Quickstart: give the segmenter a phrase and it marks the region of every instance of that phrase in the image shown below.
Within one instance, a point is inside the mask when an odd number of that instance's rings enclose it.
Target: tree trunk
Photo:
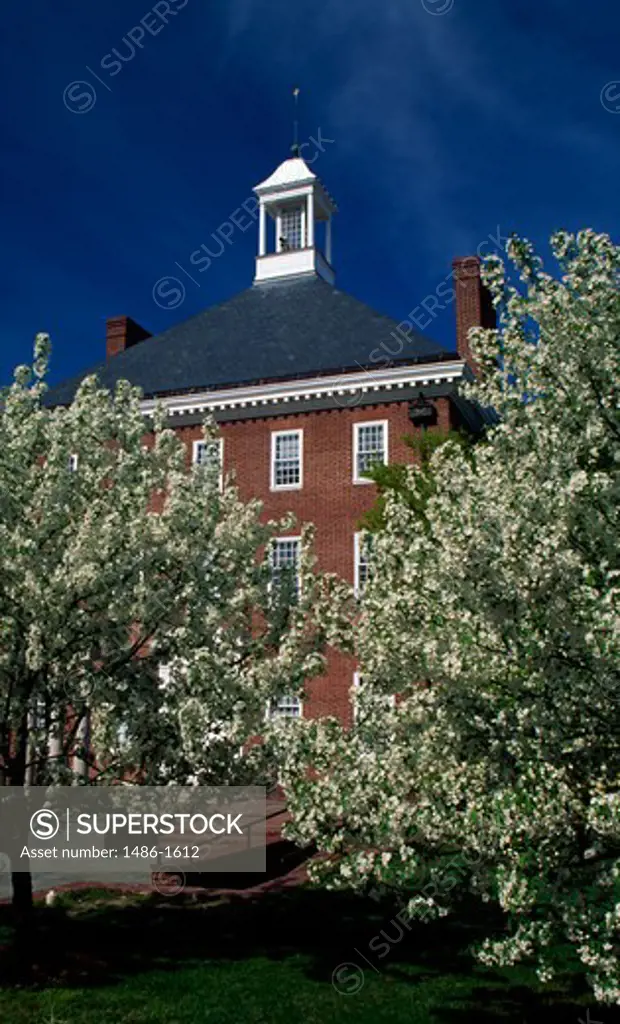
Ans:
[[[12,870],[11,875],[13,896],[12,900],[13,912],[18,941],[23,930],[28,930],[33,907],[33,900],[32,877],[30,869],[26,871],[16,871]],[[18,744],[16,754],[11,762],[9,770],[9,786],[24,788],[26,780],[26,769],[29,733],[27,716],[24,716],[18,738]]]
[[[33,966],[37,961],[36,946],[37,938],[33,918],[33,904],[32,877],[30,871],[20,871],[11,873],[12,887],[12,900],[13,920],[15,931],[13,946],[11,953],[12,971],[15,980],[22,984],[27,985],[31,983]]]
[[[18,931],[23,926],[28,925],[33,907],[33,899],[32,876],[30,871],[12,871],[11,875],[12,889],[12,903],[15,925]]]

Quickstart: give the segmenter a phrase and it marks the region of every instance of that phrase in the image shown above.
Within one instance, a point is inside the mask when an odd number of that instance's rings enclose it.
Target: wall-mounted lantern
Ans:
[[[420,393],[418,397],[409,401],[409,419],[415,425],[425,427],[430,426],[435,424],[437,419],[437,411],[435,405],[429,401]]]

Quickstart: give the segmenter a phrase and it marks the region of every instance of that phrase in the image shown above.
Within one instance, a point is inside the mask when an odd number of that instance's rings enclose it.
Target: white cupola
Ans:
[[[332,243],[331,220],[338,208],[318,178],[299,155],[299,148],[293,147],[293,156],[282,163],[271,176],[254,188],[259,204],[259,242],[255,278],[255,283],[312,274],[319,275],[332,285],[335,277],[332,265]]]

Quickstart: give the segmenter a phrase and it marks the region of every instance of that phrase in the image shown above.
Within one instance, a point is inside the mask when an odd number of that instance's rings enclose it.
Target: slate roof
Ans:
[[[315,276],[255,285],[156,336],[151,337],[50,390],[47,404],[69,404],[82,377],[95,372],[101,384],[108,387],[123,378],[140,387],[146,396],[221,388],[284,379],[294,379],[373,366],[386,367],[386,352],[393,351],[396,365],[458,357],[413,331],[400,352],[397,340],[391,335],[398,323]],[[383,341],[386,348],[376,351]]]

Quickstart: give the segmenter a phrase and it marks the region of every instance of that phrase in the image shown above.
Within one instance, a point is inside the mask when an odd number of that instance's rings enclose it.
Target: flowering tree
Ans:
[[[400,487],[384,497],[384,529],[375,536],[373,574],[362,603],[358,636],[362,676],[355,726],[347,733],[334,722],[302,723],[283,745],[283,777],[294,818],[291,834],[304,840],[316,835],[326,856],[317,869],[333,886],[377,884],[406,894],[408,915],[423,918],[445,915],[464,889],[499,903],[506,916],[506,933],[489,938],[476,952],[484,963],[506,965],[533,958],[542,979],[550,979],[568,942],[587,969],[598,1000],[620,1003],[620,291],[620,250],[605,236],[585,230],[576,236],[559,232],[551,242],[561,273],[549,275],[527,241],[513,240],[508,247],[511,272],[498,257],[487,260],[485,275],[501,319],[498,331],[475,331],[471,337],[483,372],[469,395],[500,413],[500,421],[470,451],[450,442],[438,447],[427,466],[410,469],[406,496]]]
[[[299,568],[301,587],[292,589],[281,576],[274,586],[269,559],[270,538],[292,526],[290,522],[261,523],[259,502],[242,503],[231,483],[220,490],[218,479],[203,465],[186,470],[184,445],[166,425],[162,409],[145,425],[138,391],[122,381],[112,394],[87,377],[69,408],[50,408],[45,401],[49,343],[46,335],[36,337],[34,367],[20,367],[2,397],[0,412],[0,782],[9,785],[85,782],[103,784],[129,777],[153,785],[172,782],[214,785],[273,782],[273,764],[265,743],[241,754],[242,745],[264,730],[266,707],[281,694],[300,694],[306,680],[322,670],[324,643],[336,639],[345,622],[338,611],[339,583],[313,572],[308,530]],[[31,896],[29,875],[15,874],[14,891],[27,907]]]

